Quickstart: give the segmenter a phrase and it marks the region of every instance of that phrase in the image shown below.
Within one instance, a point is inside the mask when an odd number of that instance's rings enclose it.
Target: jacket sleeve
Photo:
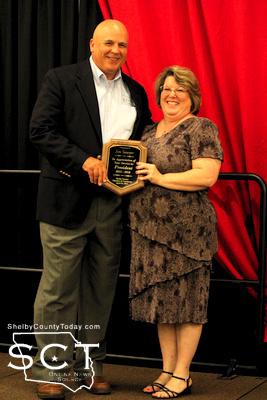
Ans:
[[[39,151],[51,164],[55,168],[60,172],[67,171],[66,175],[78,174],[82,173],[82,165],[89,155],[72,141],[68,138],[67,129],[65,122],[64,107],[66,93],[60,80],[57,75],[56,70],[50,70],[46,75],[41,89],[32,113],[30,124],[30,140]]]

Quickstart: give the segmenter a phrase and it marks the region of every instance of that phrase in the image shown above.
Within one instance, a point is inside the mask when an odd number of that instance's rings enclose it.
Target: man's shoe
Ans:
[[[87,390],[91,393],[96,394],[102,395],[105,394],[110,394],[111,392],[111,387],[109,383],[107,382],[103,376],[94,376],[94,382],[90,389],[84,388]],[[90,387],[91,383],[91,378],[88,379],[83,381],[84,385]]]
[[[40,399],[64,399],[65,397],[65,393],[64,388],[61,384],[53,383],[41,383],[37,385],[37,394]]]

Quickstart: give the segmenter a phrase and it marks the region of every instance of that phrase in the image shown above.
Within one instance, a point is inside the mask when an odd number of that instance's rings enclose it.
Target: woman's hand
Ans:
[[[157,167],[153,164],[146,163],[142,162],[137,162],[136,165],[136,174],[138,175],[138,179],[143,181],[148,180],[152,183],[155,184],[159,184],[160,179],[162,176],[162,174],[158,171]]]

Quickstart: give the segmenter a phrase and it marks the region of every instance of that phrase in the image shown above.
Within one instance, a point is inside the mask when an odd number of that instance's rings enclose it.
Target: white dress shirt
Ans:
[[[90,60],[98,101],[100,114],[103,144],[113,139],[129,139],[133,129],[137,114],[135,105],[133,104],[128,87],[124,83],[121,76],[121,71],[119,71],[113,80],[108,80],[103,72],[95,64],[91,55]]]

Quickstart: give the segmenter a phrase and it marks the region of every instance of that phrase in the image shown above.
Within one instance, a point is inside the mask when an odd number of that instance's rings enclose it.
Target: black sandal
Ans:
[[[184,390],[180,392],[176,392],[167,388],[166,386],[161,385],[161,387],[160,391],[161,391],[165,392],[167,396],[165,397],[152,396],[153,398],[164,399],[168,399],[177,398],[191,393],[191,391],[192,383],[189,387],[189,382],[191,378],[190,376],[187,378],[183,378],[173,375],[171,376],[176,379],[185,381],[187,385],[185,389]]]
[[[164,385],[158,382],[154,382],[150,385],[146,386],[147,387],[151,386],[152,387],[152,391],[144,391],[145,387],[143,390],[143,393],[147,394],[151,394],[160,391],[155,389],[155,388],[159,388],[161,391],[165,387]],[[161,373],[163,373],[173,376],[173,373],[171,372],[166,371],[162,370]]]

